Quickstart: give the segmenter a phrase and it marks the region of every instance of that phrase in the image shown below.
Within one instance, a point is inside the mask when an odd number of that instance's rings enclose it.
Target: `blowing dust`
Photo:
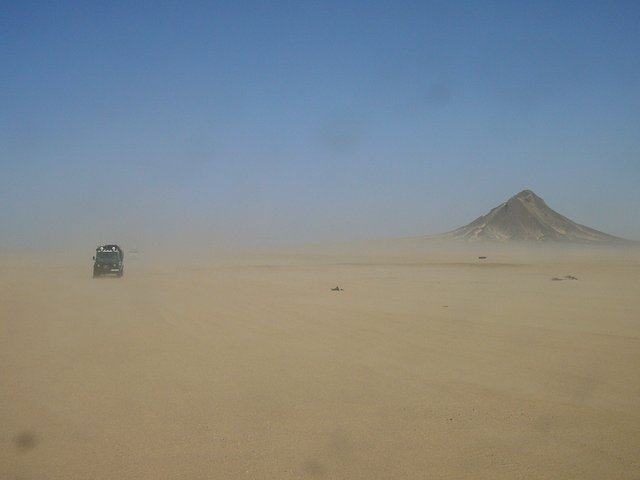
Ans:
[[[638,479],[640,365],[640,285],[637,281],[640,254],[630,249],[495,250],[479,247],[464,249],[374,249],[352,252],[339,248],[293,253],[213,256],[204,251],[187,257],[125,249],[125,276],[91,279],[91,250],[83,258],[52,254],[3,255],[0,276],[0,477],[10,479],[306,478],[370,479],[375,478],[509,479],[520,478]],[[570,275],[576,280],[553,281]]]

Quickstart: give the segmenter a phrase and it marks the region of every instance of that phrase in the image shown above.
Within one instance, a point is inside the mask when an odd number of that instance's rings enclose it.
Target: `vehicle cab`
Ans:
[[[123,250],[117,245],[104,245],[96,247],[96,254],[93,258],[94,262],[93,271],[93,276],[94,278],[105,275],[114,275],[118,277],[122,277],[124,268],[123,263]]]

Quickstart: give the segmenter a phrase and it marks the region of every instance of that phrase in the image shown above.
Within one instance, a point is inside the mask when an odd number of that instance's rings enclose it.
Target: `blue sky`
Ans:
[[[119,241],[140,246],[162,237],[221,245],[261,246],[300,242],[361,239],[438,233],[465,224],[524,188],[533,189],[554,209],[577,221],[619,236],[640,238],[640,2],[430,2],[352,1],[238,2],[6,2],[0,2],[0,166],[0,247],[35,246],[47,243]]]

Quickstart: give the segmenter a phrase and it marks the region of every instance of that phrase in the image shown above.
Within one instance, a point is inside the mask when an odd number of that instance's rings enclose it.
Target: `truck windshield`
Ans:
[[[118,253],[116,252],[98,252],[96,256],[96,261],[101,261],[106,262],[117,261],[119,260]]]

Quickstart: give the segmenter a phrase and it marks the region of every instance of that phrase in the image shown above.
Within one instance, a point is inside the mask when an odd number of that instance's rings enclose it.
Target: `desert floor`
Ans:
[[[91,259],[28,255],[3,255],[0,273],[0,478],[4,480],[137,479],[599,479],[640,479],[640,255],[636,252],[582,251],[578,252],[497,252],[480,261],[481,251],[395,255],[302,254],[229,257],[196,261],[126,258],[125,278],[91,279]],[[569,274],[579,280],[552,281]]]

